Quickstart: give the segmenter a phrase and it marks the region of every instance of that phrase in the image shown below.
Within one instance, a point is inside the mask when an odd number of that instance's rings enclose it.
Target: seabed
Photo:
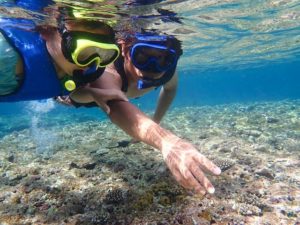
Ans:
[[[43,127],[40,121],[36,121],[35,126],[14,131],[2,136],[0,140],[0,225],[20,224],[24,225],[35,224],[81,224],[143,224],[151,225],[176,224],[193,225],[220,224],[299,225],[300,221],[300,101],[285,101],[194,107],[176,108],[169,112],[161,125],[191,142],[205,155],[221,167],[224,172],[218,177],[209,177],[216,189],[215,195],[200,196],[184,190],[174,181],[163,161],[160,152],[142,143],[126,145],[130,138],[122,131],[108,121],[84,121],[62,125],[58,118],[51,118],[51,126]],[[1,127],[5,126],[5,120],[1,118]]]

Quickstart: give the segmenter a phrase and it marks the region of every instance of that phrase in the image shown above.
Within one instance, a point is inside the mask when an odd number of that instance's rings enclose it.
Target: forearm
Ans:
[[[134,138],[152,146],[160,150],[165,149],[166,145],[176,142],[179,138],[170,132],[164,129],[154,122],[143,113],[137,108],[129,102],[115,101],[111,101],[109,105],[111,109],[110,116],[111,121],[121,128],[128,134]]]
[[[154,114],[153,119],[155,122],[160,123],[163,117],[166,113],[170,106],[173,101],[176,94],[176,89],[168,90],[164,90],[166,89],[162,88],[160,93],[156,109]]]

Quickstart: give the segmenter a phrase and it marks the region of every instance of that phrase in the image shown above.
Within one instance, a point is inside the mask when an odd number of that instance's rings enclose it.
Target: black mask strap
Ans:
[[[73,73],[73,81],[75,82],[77,87],[81,86],[94,81],[98,79],[103,73],[105,69],[105,67],[98,67],[94,72],[88,73],[88,74],[83,71],[85,70],[74,70]]]

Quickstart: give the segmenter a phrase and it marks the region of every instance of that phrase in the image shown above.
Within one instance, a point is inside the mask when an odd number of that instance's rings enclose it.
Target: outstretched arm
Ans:
[[[160,92],[156,109],[154,114],[153,119],[155,122],[160,123],[163,117],[169,108],[171,104],[172,103],[177,91],[178,77],[177,72],[175,72],[175,73],[171,80],[167,83],[161,88]]]
[[[136,107],[129,102],[121,101],[112,101],[108,103],[112,112],[109,114],[111,121],[117,125],[134,138],[161,150],[164,159],[168,167],[175,178],[181,185],[187,189],[192,190],[198,193],[204,194],[207,192],[214,193],[214,188],[203,172],[209,172],[215,175],[219,175],[221,173],[220,169],[204,156],[191,144],[159,126],[159,125],[145,115]]]

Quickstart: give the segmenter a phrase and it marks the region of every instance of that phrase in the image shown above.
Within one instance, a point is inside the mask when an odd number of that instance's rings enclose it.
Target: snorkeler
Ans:
[[[8,54],[0,58],[8,57],[6,65],[1,65],[0,72],[0,102],[9,101],[33,100],[47,98],[69,93],[87,85],[101,76],[104,71],[106,66],[115,61],[119,54],[119,48],[115,43],[114,32],[112,28],[106,24],[98,21],[92,21],[81,19],[71,20],[67,20],[55,27],[50,25],[36,26],[34,22],[30,19],[8,18],[0,18],[0,40],[1,46]],[[98,99],[103,99],[102,105],[106,100],[117,99],[127,100],[121,91],[113,90],[110,92],[103,92],[98,89],[93,92]],[[22,5],[22,1],[17,1]]]
[[[148,92],[158,87],[162,86],[160,97],[156,112],[153,118],[155,122],[159,123],[170,105],[175,96],[177,88],[177,72],[176,74],[177,61],[182,54],[181,43],[173,36],[137,34],[134,37],[130,36],[119,40],[118,42],[122,51],[122,57],[120,57],[112,64],[107,67],[105,73],[111,74],[110,79],[125,93],[128,98],[134,98],[139,97]],[[94,106],[93,98],[85,99],[81,92],[71,93],[71,97],[75,106]],[[98,87],[98,81],[95,81],[90,85]],[[106,88],[105,86],[100,88]],[[83,103],[90,102],[87,104]]]
[[[122,55],[115,61],[114,65],[108,66],[102,76],[90,84],[91,87],[103,90],[120,90],[124,91],[127,97],[132,98],[140,96],[162,85],[159,102],[153,120],[148,117],[130,102],[114,100],[107,103],[110,109],[108,115],[113,123],[114,123],[135,139],[150,145],[162,152],[163,158],[174,177],[182,186],[197,193],[214,193],[214,188],[203,172],[209,172],[217,176],[221,173],[220,169],[204,156],[191,144],[161,127],[159,123],[172,101],[176,93],[177,83],[177,77],[176,68],[179,57],[182,53],[181,44],[175,37],[160,35],[138,34],[133,37],[119,41],[122,51]],[[92,106],[99,101],[89,90],[84,87],[70,95],[72,102],[78,106]]]

